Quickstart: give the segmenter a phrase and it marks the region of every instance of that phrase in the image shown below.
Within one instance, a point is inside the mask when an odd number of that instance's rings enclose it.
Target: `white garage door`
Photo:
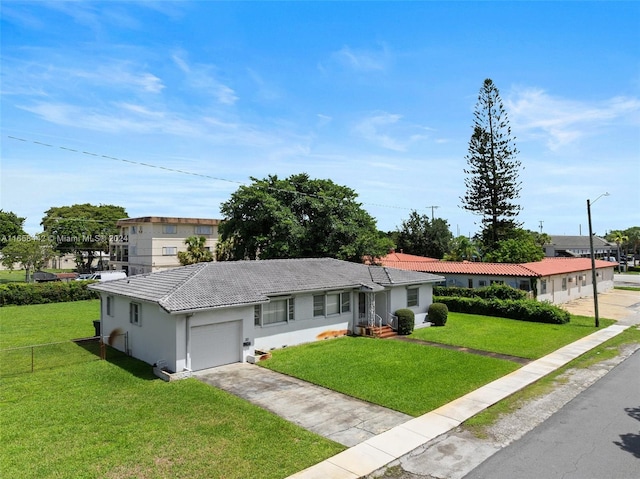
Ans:
[[[241,333],[242,329],[242,320],[191,327],[190,356],[191,354],[191,369],[195,371],[222,365],[241,361],[242,339]]]

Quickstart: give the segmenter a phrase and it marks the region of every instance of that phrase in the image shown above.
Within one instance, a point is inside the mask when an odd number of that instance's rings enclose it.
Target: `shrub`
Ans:
[[[99,298],[99,293],[87,288],[91,281],[72,281],[70,282],[30,283],[11,283],[4,285],[0,285],[0,306],[11,305],[25,305],[77,301]]]
[[[413,311],[409,309],[398,309],[395,313],[398,319],[398,324],[397,331],[399,335],[407,335],[412,333],[415,325],[415,315]]]
[[[434,297],[434,301],[445,303],[450,311],[481,315],[494,316],[518,320],[556,324],[564,324],[569,322],[570,316],[568,312],[548,302],[539,302],[535,300],[520,300],[522,301],[493,299],[487,300],[475,297]]]
[[[435,326],[444,326],[446,323],[448,315],[448,308],[446,304],[442,303],[432,303],[428,309],[428,317],[429,321]]]
[[[434,296],[469,297],[477,297],[485,299],[500,299],[504,300],[508,299],[517,300],[522,300],[527,298],[527,292],[519,290],[504,284],[495,283],[489,286],[475,289],[470,288],[435,286],[433,292]]]

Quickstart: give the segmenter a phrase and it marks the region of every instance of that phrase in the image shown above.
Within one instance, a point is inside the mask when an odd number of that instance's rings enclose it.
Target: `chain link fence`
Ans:
[[[115,361],[128,356],[123,352],[106,345],[99,336],[74,340],[10,348],[0,350],[0,378],[48,369],[59,368],[75,364],[104,359]],[[125,332],[121,338],[117,338],[126,344],[127,339]]]

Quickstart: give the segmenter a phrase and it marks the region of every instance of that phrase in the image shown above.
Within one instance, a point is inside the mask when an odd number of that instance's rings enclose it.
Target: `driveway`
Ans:
[[[620,324],[624,324],[624,319],[634,314],[640,313],[640,291],[633,291],[627,290],[613,289],[598,295],[598,308],[600,317],[604,318],[618,320]],[[586,316],[594,317],[594,302],[592,297],[575,299],[561,306],[572,314]]]
[[[196,372],[192,376],[206,383],[229,392],[274,413],[283,418],[302,427],[348,447],[354,446],[372,437],[410,420],[411,416],[341,394],[249,363],[234,363],[227,365]]]

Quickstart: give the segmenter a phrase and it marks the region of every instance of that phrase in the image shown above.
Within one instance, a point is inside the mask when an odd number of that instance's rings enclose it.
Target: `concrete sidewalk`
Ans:
[[[640,320],[637,314],[618,324],[605,328],[564,347],[472,392],[420,417],[411,419],[384,432],[368,439],[345,451],[289,477],[293,479],[356,479],[374,472],[395,460],[454,428],[481,411],[563,366],[579,356],[621,333],[632,324],[638,324]]]

